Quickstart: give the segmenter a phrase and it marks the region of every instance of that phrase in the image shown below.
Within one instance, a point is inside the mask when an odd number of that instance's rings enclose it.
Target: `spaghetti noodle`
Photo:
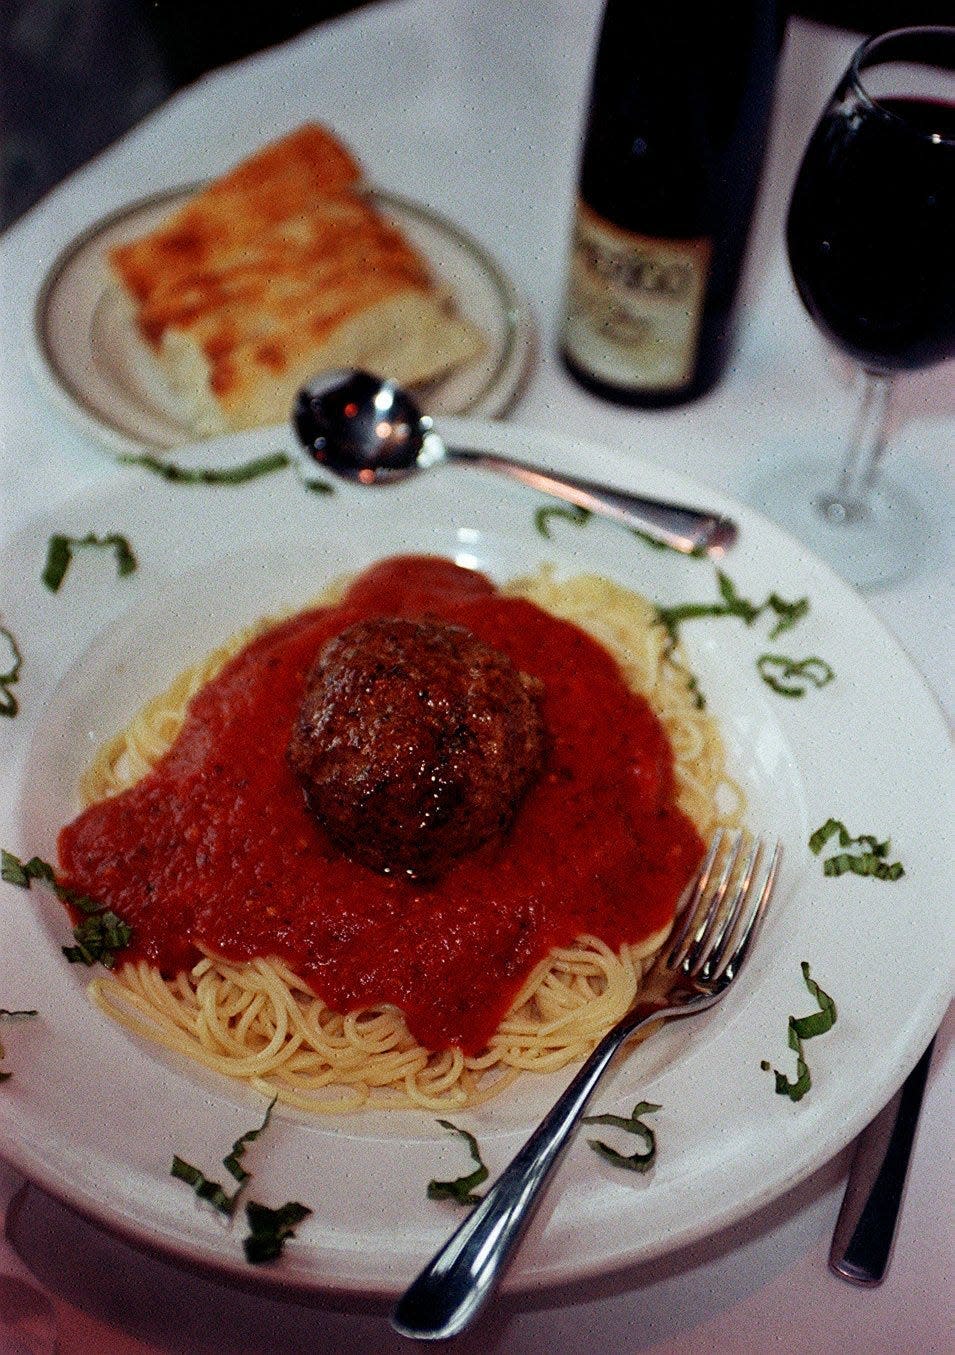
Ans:
[[[485,1047],[472,1053],[455,1046],[432,1052],[411,1034],[405,1015],[391,1003],[348,1011],[334,1011],[285,960],[262,956],[236,963],[209,952],[189,969],[167,978],[147,959],[138,959],[90,985],[92,999],[102,1010],[137,1034],[300,1108],[336,1113],[368,1107],[417,1107],[446,1112],[477,1104],[505,1090],[523,1071],[550,1072],[583,1058],[630,1005],[669,928],[666,924],[638,941],[612,948],[597,936],[583,934],[570,946],[556,946],[532,968]],[[668,656],[668,637],[649,601],[594,575],[559,582],[547,569],[503,588],[506,597],[521,598],[591,634],[615,660],[629,688],[647,701],[666,733],[672,749],[677,803],[705,839],[718,822],[736,821],[742,810],[742,795],[726,774],[724,750],[715,721],[698,706],[687,671]],[[81,784],[84,803],[94,804],[125,791],[157,765],[176,740],[192,700],[264,627],[244,631],[179,677],[100,752]],[[340,588],[319,601],[338,601]]]

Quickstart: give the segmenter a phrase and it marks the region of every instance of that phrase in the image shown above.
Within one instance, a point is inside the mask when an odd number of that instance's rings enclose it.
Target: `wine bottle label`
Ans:
[[[624,388],[674,390],[688,383],[692,377],[711,252],[710,239],[659,239],[627,231],[600,217],[581,201],[578,205],[572,250],[564,344],[568,356],[599,379]]]

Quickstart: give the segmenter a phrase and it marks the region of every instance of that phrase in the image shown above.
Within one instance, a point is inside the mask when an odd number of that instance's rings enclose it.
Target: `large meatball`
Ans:
[[[382,618],[353,624],[324,646],[312,670],[288,749],[289,762],[303,786],[308,806],[344,853],[376,870],[427,879],[441,875],[453,860],[509,827],[519,803],[543,760],[544,732],[536,701],[541,683],[518,670],[506,655],[482,642],[464,627],[433,620]]]

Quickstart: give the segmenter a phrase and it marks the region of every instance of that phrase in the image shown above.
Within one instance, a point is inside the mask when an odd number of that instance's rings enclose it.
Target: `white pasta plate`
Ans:
[[[609,450],[504,425],[446,419],[448,439],[732,514],[741,525],[740,541],[723,563],[741,597],[809,598],[804,619],[770,643],[770,619],[706,618],[683,625],[684,644],[748,798],[750,826],[784,841],[781,883],[755,953],[738,983],[716,1011],[666,1028],[624,1058],[597,1094],[594,1110],[628,1114],[638,1100],[655,1102],[656,1163],[647,1175],[619,1171],[590,1151],[582,1133],[569,1152],[506,1280],[520,1291],[630,1267],[715,1232],[785,1193],[847,1144],[904,1080],[940,1019],[951,994],[952,955],[950,806],[955,778],[946,724],[918,672],[860,598],[798,544],[752,511],[680,476]],[[595,570],[664,604],[718,599],[713,564],[656,550],[614,524],[550,517],[548,538],[534,526],[540,498],[472,469],[447,466],[411,483],[375,490],[336,484],[333,495],[307,494],[291,469],[232,487],[168,484],[141,469],[124,469],[4,541],[0,617],[22,652],[17,718],[0,720],[0,843],[17,857],[54,857],[57,829],[77,811],[76,783],[94,750],[175,674],[254,618],[303,605],[332,577],[393,553],[438,552],[502,581],[548,561],[563,575]],[[89,974],[60,955],[69,933],[62,907],[36,883],[29,893],[0,883],[0,1007],[38,1010],[36,1018],[0,1025],[9,1077],[0,1088],[0,1153],[39,1185],[122,1236],[182,1261],[285,1292],[333,1291],[382,1297],[398,1293],[458,1222],[458,1207],[426,1198],[427,1182],[469,1171],[467,1148],[423,1112],[366,1112],[328,1119],[277,1107],[268,1130],[247,1152],[254,1197],[272,1205],[296,1199],[313,1208],[278,1262],[251,1269],[242,1255],[242,1219],[225,1220],[169,1174],[176,1153],[215,1177],[232,1143],[261,1120],[265,1102],[256,1093],[135,1039],[91,1006],[84,990]],[[566,1073],[524,1078],[503,1096],[452,1120],[476,1135],[493,1178],[566,1081]],[[807,839],[829,817],[890,841],[902,878],[828,877]],[[805,1045],[813,1086],[799,1103],[777,1094],[764,1060],[794,1076],[795,1056],[787,1047],[788,1017],[816,1010],[800,969],[803,960],[838,1008],[834,1027]],[[124,533],[137,553],[138,570],[120,579],[107,552],[81,552],[55,596],[40,584],[50,534]],[[836,678],[798,700],[781,696],[760,679],[755,660],[766,651],[825,658]],[[196,446],[177,461],[229,463],[291,445],[290,433],[278,428]]]
[[[197,185],[164,192],[131,203],[95,223],[64,248],[47,271],[34,308],[31,342],[32,369],[50,396],[85,432],[114,454],[146,449],[161,452],[190,443],[195,439],[182,398],[168,384],[139,333],[106,264],[108,249],[154,229],[191,196]],[[415,391],[424,408],[436,415],[496,417],[506,412],[520,391],[531,352],[532,326],[529,309],[509,278],[483,246],[450,221],[419,204],[380,190],[372,198],[384,216],[394,221],[430,265],[435,280],[452,295],[461,313],[486,336],[486,348],[476,357]]]

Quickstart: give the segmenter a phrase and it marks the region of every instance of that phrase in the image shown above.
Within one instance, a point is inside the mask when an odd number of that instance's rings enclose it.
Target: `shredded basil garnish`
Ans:
[[[288,453],[279,451],[267,454],[227,467],[184,467],[164,458],[149,454],[126,454],[117,458],[121,463],[140,467],[149,471],[170,483],[194,485],[238,485],[289,467],[293,464],[293,459]],[[334,493],[334,486],[326,480],[308,479],[299,474],[300,484],[310,493],[328,495]]]
[[[548,539],[551,537],[550,520],[555,517],[566,520],[577,526],[582,526],[588,522],[592,515],[591,511],[579,505],[545,505],[540,507],[535,511],[534,518],[535,527],[539,534]]]
[[[260,1264],[276,1259],[281,1255],[285,1241],[293,1236],[297,1225],[312,1213],[311,1209],[296,1201],[290,1201],[275,1209],[250,1200],[246,1206],[246,1216],[250,1231],[243,1241],[245,1255],[250,1264]]]
[[[231,1217],[234,1206],[234,1196],[230,1196],[219,1183],[205,1176],[200,1170],[177,1155],[173,1155],[171,1175],[185,1182],[192,1187],[197,1197],[208,1202],[221,1212]]]
[[[72,928],[76,946],[62,947],[63,953],[70,963],[80,962],[90,966],[98,961],[108,968],[114,968],[116,954],[130,944],[133,935],[131,927],[100,902],[60,884],[51,865],[36,856],[24,863],[6,849],[0,849],[0,878],[21,888],[29,889],[33,880],[39,880],[49,884],[56,896],[63,902],[84,914],[84,921]]]
[[[242,1166],[240,1161],[248,1144],[254,1142],[264,1131],[268,1127],[273,1109],[276,1103],[277,1097],[273,1097],[267,1108],[263,1121],[258,1128],[247,1131],[236,1140],[231,1151],[223,1160],[223,1164],[234,1178],[241,1184],[247,1180],[250,1174]]]
[[[107,909],[88,917],[72,929],[76,945],[62,947],[63,954],[70,963],[83,963],[89,967],[99,961],[107,968],[114,968],[117,953],[128,946],[132,938],[132,928],[111,910]]]
[[[818,855],[833,836],[837,836],[839,847],[862,847],[862,851],[852,852],[844,851],[826,858],[823,863],[823,873],[827,876],[836,877],[849,872],[882,880],[898,880],[905,872],[901,861],[888,862],[886,858],[891,846],[891,838],[880,841],[872,834],[863,834],[856,837],[851,836],[843,822],[831,817],[811,835],[808,845],[814,854]]]
[[[110,548],[115,552],[118,576],[125,577],[137,569],[136,557],[127,538],[119,533],[111,533],[101,537],[92,532],[83,537],[73,537],[55,533],[49,539],[47,557],[42,579],[47,588],[54,593],[58,591],[70,566],[75,550],[87,547]]]
[[[643,1140],[647,1151],[636,1150],[632,1155],[622,1154],[603,1141],[588,1138],[588,1146],[599,1155],[616,1166],[641,1173],[649,1171],[656,1158],[656,1141],[654,1131],[639,1117],[662,1109],[659,1104],[642,1101],[635,1105],[629,1118],[611,1114],[603,1114],[583,1117],[583,1123],[613,1126],[636,1135]]]
[[[549,540],[551,536],[549,521],[555,517],[562,518],[580,527],[588,523],[593,515],[591,511],[579,505],[545,505],[535,511],[534,520],[536,531]],[[667,542],[637,528],[627,528],[631,535],[653,549],[672,552],[695,558],[702,558],[706,556],[706,549],[702,546],[698,546],[689,551],[679,551]]]
[[[800,1101],[812,1085],[810,1071],[804,1055],[803,1042],[829,1031],[837,1019],[835,1002],[811,977],[809,963],[802,961],[801,969],[806,987],[818,1003],[819,1011],[800,1018],[790,1016],[788,1026],[788,1046],[796,1055],[796,1078],[791,1082],[784,1073],[774,1069],[775,1092],[780,1095],[786,1095],[794,1102]],[[769,1061],[763,1060],[760,1066],[765,1072],[770,1069]]]
[[[23,863],[13,854],[4,849],[0,849],[0,878],[16,886],[29,889],[31,880],[40,879],[56,885],[56,880],[53,868],[36,856]]]
[[[722,570],[716,570],[716,577],[722,601],[710,603],[688,603],[657,609],[660,620],[675,643],[679,628],[684,621],[708,617],[733,616],[743,620],[747,626],[752,625],[758,617],[768,610],[776,616],[776,623],[768,635],[773,640],[797,623],[809,611],[809,599],[805,597],[788,602],[773,591],[762,604],[756,604],[738,594],[732,580]]]
[[[300,475],[299,479],[304,489],[311,493],[322,495],[330,495],[334,493],[334,486],[326,480],[308,479]]]
[[[273,1108],[277,1098],[273,1097],[259,1126],[242,1134],[234,1143],[230,1152],[223,1159],[223,1164],[240,1186],[229,1196],[221,1184],[206,1177],[202,1171],[175,1154],[170,1174],[193,1186],[198,1197],[211,1203],[222,1212],[232,1216],[243,1185],[250,1178],[250,1174],[239,1162],[248,1144],[255,1141],[269,1125]]]
[[[427,1189],[428,1198],[434,1200],[450,1199],[461,1205],[469,1206],[477,1203],[484,1197],[473,1193],[474,1188],[482,1183],[488,1176],[489,1172],[482,1159],[476,1138],[466,1130],[461,1129],[444,1119],[439,1119],[438,1124],[463,1138],[468,1143],[472,1158],[477,1165],[476,1169],[470,1174],[448,1181],[430,1180]]]
[[[4,672],[0,672],[0,715],[10,718],[17,716],[19,708],[18,701],[11,688],[18,681],[23,661],[21,652],[12,633],[7,627],[0,625],[0,634],[5,637],[11,652],[11,660],[10,667]]]
[[[585,525],[592,516],[591,510],[575,505],[545,505],[535,510],[534,519],[536,530],[548,540],[551,535],[549,523],[552,518],[562,518],[578,526]],[[696,678],[687,667],[676,658],[673,652],[677,643],[676,622],[671,625],[668,616],[679,609],[667,609],[666,616],[663,609],[658,609],[659,617],[669,632],[668,644],[664,657],[685,676],[688,689],[697,709],[705,708],[705,699]],[[631,534],[653,548],[664,550],[676,550],[668,544],[638,529],[630,528]],[[706,556],[704,547],[697,547],[687,554],[696,557]],[[714,614],[708,608],[702,615]],[[724,614],[721,606],[716,614]]]
[[[804,696],[810,684],[820,689],[835,678],[835,672],[828,663],[816,656],[810,656],[799,661],[780,654],[764,653],[757,658],[757,668],[763,681],[779,694],[795,698]]]
[[[862,876],[869,876],[882,880],[896,880],[905,873],[901,862],[888,863],[880,859],[882,849],[887,849],[888,843],[878,844],[879,851],[860,853],[841,853],[827,859],[823,864],[824,875],[835,877],[849,872]]]
[[[796,624],[809,610],[809,599],[805,597],[789,602],[773,591],[762,604],[756,604],[738,594],[732,580],[720,569],[715,573],[722,601],[709,603],[688,603],[656,608],[658,619],[668,632],[668,643],[663,657],[686,674],[697,708],[703,708],[706,700],[688,669],[673,654],[679,639],[679,629],[684,621],[713,617],[735,616],[749,626],[768,609],[776,616],[776,622],[768,637],[773,639]]]
[[[184,467],[151,454],[123,454],[117,459],[123,464],[139,466],[159,476],[167,481],[181,484],[230,485],[240,484],[285,468],[292,464],[292,458],[285,452],[274,452],[229,467],[215,468],[211,467],[197,468]]]
[[[191,1186],[197,1197],[209,1203],[220,1212],[232,1218],[244,1186],[251,1176],[240,1161],[248,1145],[256,1140],[268,1126],[277,1098],[273,1097],[259,1126],[242,1134],[234,1143],[230,1152],[221,1161],[239,1185],[231,1194],[218,1182],[206,1176],[201,1170],[177,1155],[172,1158],[171,1175]],[[294,1230],[312,1211],[301,1203],[290,1201],[278,1208],[271,1208],[255,1201],[248,1201],[245,1208],[250,1231],[242,1241],[246,1257],[251,1264],[260,1264],[280,1257],[286,1239],[294,1235]]]

